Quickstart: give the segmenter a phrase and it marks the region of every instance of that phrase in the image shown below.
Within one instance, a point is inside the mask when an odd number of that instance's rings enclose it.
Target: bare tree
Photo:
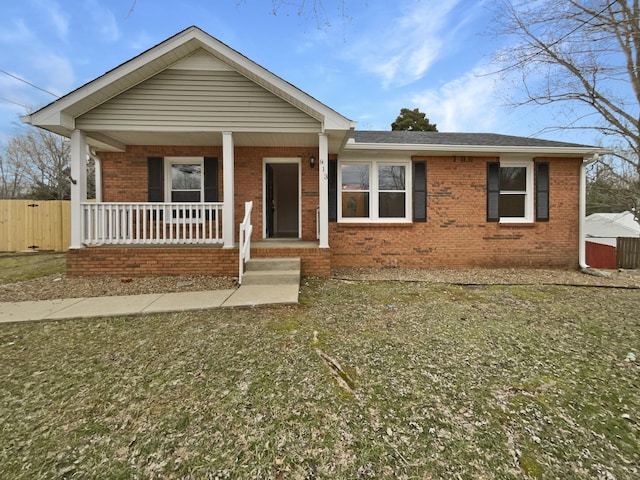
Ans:
[[[5,155],[12,159],[13,163],[22,165],[29,188],[28,197],[40,199],[68,199],[70,195],[69,173],[70,147],[64,138],[41,129],[36,129],[10,139],[5,150]]]
[[[271,0],[271,14],[275,16],[283,15],[288,16],[292,15],[301,18],[313,21],[318,29],[323,29],[331,27],[330,14],[327,9],[331,8],[337,11],[343,23],[349,18],[346,9],[347,0]],[[236,0],[237,7],[248,2],[247,0]]]
[[[636,193],[640,188],[638,182],[628,178],[615,171],[608,165],[600,163],[596,163],[589,166],[587,174],[588,178],[587,189],[587,197],[586,214],[588,215],[593,213],[620,212],[628,210],[637,211],[640,207]]]
[[[640,6],[638,0],[567,0],[560,2],[553,0],[493,0],[499,33],[509,38],[508,46],[495,56],[495,61],[500,67],[500,73],[509,78],[517,78],[521,85],[522,97],[509,99],[512,105],[540,105],[563,104],[566,118],[564,124],[554,127],[564,129],[589,129],[602,133],[614,149],[614,155],[600,160],[610,167],[609,172],[617,176],[619,180],[630,180],[629,188],[637,187],[640,176]]]
[[[61,200],[70,198],[70,144],[66,138],[41,129],[30,129],[21,134],[12,137],[5,146],[0,147],[0,198],[28,198],[42,200]],[[95,194],[95,165],[92,159],[87,160],[87,193],[89,198],[93,198]]]
[[[16,162],[14,158],[5,156],[0,154],[0,199],[10,199],[19,198],[24,195],[28,188],[25,176],[25,168],[23,162]]]

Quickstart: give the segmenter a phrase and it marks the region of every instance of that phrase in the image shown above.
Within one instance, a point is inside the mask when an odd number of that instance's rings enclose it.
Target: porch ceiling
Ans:
[[[109,131],[107,136],[110,141],[105,141],[105,135],[87,131],[89,145],[99,151],[121,151],[127,145],[154,145],[205,146],[222,146],[222,132],[148,132],[126,131]],[[317,133],[298,133],[294,134],[284,133],[254,132],[233,132],[234,146],[294,147],[307,148],[318,148],[319,141]],[[343,144],[345,138],[344,131],[341,135],[329,134],[329,152],[337,152]]]

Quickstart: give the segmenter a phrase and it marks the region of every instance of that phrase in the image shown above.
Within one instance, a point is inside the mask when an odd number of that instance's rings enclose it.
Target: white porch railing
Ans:
[[[82,242],[86,245],[118,244],[122,245],[149,244],[222,244],[222,203],[102,203],[82,203]]]
[[[244,268],[246,261],[250,260],[250,249],[252,229],[251,219],[251,215],[253,204],[252,200],[248,202],[245,202],[245,215],[239,230],[239,272],[238,283],[242,285],[242,279],[244,272]]]

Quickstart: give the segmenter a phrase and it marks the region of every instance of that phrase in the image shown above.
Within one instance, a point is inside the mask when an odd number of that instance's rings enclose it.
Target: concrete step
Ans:
[[[300,272],[293,270],[272,270],[268,271],[246,271],[242,278],[242,286],[251,285],[299,285],[300,281]]]
[[[288,270],[297,270],[299,273],[301,266],[301,262],[300,258],[258,258],[249,260],[246,264],[246,272],[255,271],[271,271],[275,270],[279,271]]]
[[[245,271],[242,281],[242,286],[251,285],[300,285],[300,269],[301,262],[299,258],[257,258],[247,262]]]

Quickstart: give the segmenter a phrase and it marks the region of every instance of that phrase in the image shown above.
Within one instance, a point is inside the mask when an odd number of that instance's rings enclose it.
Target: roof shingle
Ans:
[[[591,146],[558,141],[554,141],[534,138],[487,133],[462,133],[415,131],[354,131],[350,137],[357,143],[423,145],[483,146],[510,147],[562,147],[595,148]]]

